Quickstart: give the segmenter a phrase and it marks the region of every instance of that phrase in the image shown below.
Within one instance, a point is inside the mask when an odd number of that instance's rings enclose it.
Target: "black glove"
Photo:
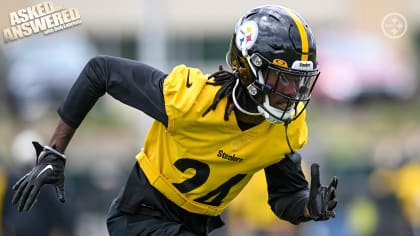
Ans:
[[[46,184],[51,184],[55,186],[58,199],[62,202],[65,202],[64,183],[64,170],[66,161],[65,156],[52,147],[40,145],[38,142],[32,142],[35,148],[37,157],[36,164],[31,171],[24,176],[13,186],[14,196],[11,204],[17,205],[18,211],[26,211],[30,210],[36,201],[42,187]]]
[[[309,214],[311,219],[316,221],[327,220],[332,217],[333,219],[335,216],[335,212],[332,210],[337,206],[337,201],[335,191],[337,187],[338,181],[337,177],[334,176],[329,186],[322,186],[320,183],[319,165],[315,163],[311,165],[311,182],[309,200],[307,204],[307,209],[309,210]]]

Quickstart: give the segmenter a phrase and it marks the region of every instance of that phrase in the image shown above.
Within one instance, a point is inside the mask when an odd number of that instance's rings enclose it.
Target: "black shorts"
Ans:
[[[214,229],[223,226],[223,222],[219,216],[215,216],[202,215],[189,212],[181,208],[169,200],[152,186],[148,182],[143,172],[137,163],[136,163],[124,188],[112,203],[107,216],[107,223],[108,231],[111,236],[128,235],[154,235],[158,236],[181,235],[206,235]]]
[[[117,207],[119,199],[117,197],[112,203],[108,213],[107,220],[107,225],[108,231],[110,236],[130,236],[139,235],[158,236],[167,235],[194,236],[195,234],[189,231],[181,224],[177,222],[172,222],[169,220],[157,215],[154,215],[152,211],[150,215],[146,212],[134,214],[129,214],[119,211]]]

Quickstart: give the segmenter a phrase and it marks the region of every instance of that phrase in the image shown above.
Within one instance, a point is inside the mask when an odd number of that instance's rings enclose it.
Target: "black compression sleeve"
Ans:
[[[144,112],[153,118],[160,121],[166,126],[167,124],[167,116],[165,110],[162,92],[162,87],[163,81],[166,76],[163,72],[147,65],[131,60],[108,56],[96,56],[89,61],[84,68],[64,101],[58,109],[59,116],[72,128],[77,128],[83,120],[86,115],[100,97],[107,93],[116,99],[126,104]]]
[[[280,162],[265,168],[265,173],[268,187],[269,199],[269,203],[273,211],[277,216],[294,224],[298,224],[305,220],[303,216],[304,210],[309,197],[308,183],[306,180],[301,168],[301,161],[295,162],[286,157]]]

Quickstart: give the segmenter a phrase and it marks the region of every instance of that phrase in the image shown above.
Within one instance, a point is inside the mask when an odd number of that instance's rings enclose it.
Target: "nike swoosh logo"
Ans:
[[[188,70],[187,79],[186,83],[186,87],[189,88],[193,85],[192,84],[189,79],[190,77],[190,70]]]
[[[53,167],[50,163],[49,165],[45,166],[39,173],[36,178],[37,178],[42,174],[48,170],[50,169],[53,170]]]

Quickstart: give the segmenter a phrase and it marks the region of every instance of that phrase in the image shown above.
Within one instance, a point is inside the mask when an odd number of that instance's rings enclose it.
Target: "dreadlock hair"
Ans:
[[[239,77],[239,73],[235,70],[231,72],[224,70],[222,65],[219,65],[219,70],[208,77],[208,82],[207,80],[206,84],[215,85],[221,85],[221,87],[216,94],[214,98],[213,102],[205,111],[202,115],[203,118],[209,111],[216,109],[217,105],[222,98],[227,97],[228,100],[226,106],[224,116],[224,120],[227,121],[229,120],[229,116],[234,108],[234,104],[232,98],[233,89],[236,81]],[[238,85],[237,92],[239,97],[243,92],[243,87]]]

